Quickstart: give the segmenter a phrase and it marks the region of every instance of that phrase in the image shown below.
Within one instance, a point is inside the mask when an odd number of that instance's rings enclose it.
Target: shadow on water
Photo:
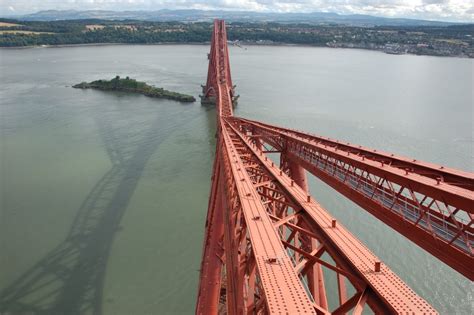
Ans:
[[[101,121],[96,121],[112,167],[94,186],[78,210],[67,237],[56,247],[12,283],[0,292],[0,314],[102,314],[102,294],[108,259],[115,235],[120,229],[120,222],[141,177],[147,161],[170,132],[171,122],[175,125],[179,122],[168,117],[148,119],[148,123],[132,126],[122,126],[127,123],[128,117],[121,117],[121,126],[117,126],[115,117],[106,119],[102,117]]]
[[[203,105],[202,108],[204,110],[207,124],[207,129],[209,133],[209,138],[212,139],[216,139],[217,133],[217,126],[216,109],[214,105]],[[215,140],[212,144],[213,145],[212,149],[214,149],[215,144]]]

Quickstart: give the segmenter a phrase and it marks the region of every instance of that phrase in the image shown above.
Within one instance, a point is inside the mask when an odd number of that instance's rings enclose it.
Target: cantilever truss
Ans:
[[[222,187],[224,191],[220,196],[216,194],[214,198],[221,198],[221,207],[212,211],[223,211],[223,236],[218,248],[223,248],[218,258],[224,268],[219,273],[219,298],[198,305],[197,313],[207,314],[209,305],[214,304],[219,311],[218,301],[226,302],[227,312],[232,314],[249,313],[296,313],[341,314],[353,310],[356,315],[368,307],[377,313],[434,312],[432,308],[411,290],[376,257],[330,215],[282,170],[263,154],[251,137],[245,136],[227,122],[223,122],[222,136],[219,142],[219,173],[214,175],[214,181],[224,181],[223,185],[216,184],[217,190]],[[339,305],[330,311],[328,305],[322,272],[334,272],[338,294]],[[346,285],[350,286],[352,294],[348,295]],[[199,299],[206,300],[204,295]]]
[[[338,144],[306,134],[234,117],[232,107],[234,93],[231,79],[224,22],[216,19],[212,38],[207,85],[203,89],[205,98],[210,98],[216,103],[218,125],[216,150],[207,217],[196,314],[259,314],[276,313],[299,314],[360,314],[369,309],[376,314],[397,313],[417,313],[432,314],[437,312],[412,290],[309,195],[304,167],[312,173],[401,233],[407,233],[410,239],[468,277],[472,276],[468,267],[472,265],[472,196],[473,176],[458,171],[437,169],[431,165],[368,151],[364,148]],[[280,164],[276,165],[265,153],[280,153]],[[446,256],[455,254],[456,258],[451,260]],[[414,174],[402,177],[400,172]],[[440,227],[444,229],[443,235],[437,232]],[[428,244],[435,239],[436,246]],[[463,216],[471,221],[462,222]]]
[[[239,118],[233,118],[232,123],[242,131],[253,135],[262,145],[266,144],[307,170],[415,243],[471,280],[474,280],[474,175],[469,173],[369,149],[288,129]]]

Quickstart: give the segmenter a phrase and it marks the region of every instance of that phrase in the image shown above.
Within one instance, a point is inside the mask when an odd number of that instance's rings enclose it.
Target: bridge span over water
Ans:
[[[205,233],[196,314],[280,314],[360,314],[368,309],[377,314],[435,314],[435,310],[411,289],[309,194],[306,171],[317,177],[383,222],[469,279],[474,280],[473,230],[474,214],[474,174],[303,132],[233,116],[233,104],[236,98],[232,82],[224,20],[215,20],[212,36],[207,82],[203,89],[203,100],[216,103],[217,121],[217,141]],[[337,295],[338,306],[327,305],[330,293]],[[279,155],[279,165],[269,155]],[[328,279],[335,282],[328,285]]]

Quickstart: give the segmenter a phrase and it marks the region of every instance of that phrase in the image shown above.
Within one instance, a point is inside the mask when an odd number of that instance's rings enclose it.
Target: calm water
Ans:
[[[89,313],[100,310],[105,314],[191,314],[194,307],[214,147],[215,111],[196,104],[183,104],[139,96],[69,88],[74,83],[119,75],[132,77],[160,86],[198,96],[207,73],[206,46],[104,46],[44,49],[0,50],[0,133],[0,307],[15,312],[46,310],[49,314]],[[296,47],[250,47],[246,50],[231,47],[232,76],[241,96],[236,114],[290,127],[471,171],[473,167],[473,105],[472,92],[473,60],[464,59],[385,55],[377,52]],[[471,283],[318,181],[313,178],[311,188],[316,198],[419,294],[444,314],[471,314],[474,310],[474,295]]]

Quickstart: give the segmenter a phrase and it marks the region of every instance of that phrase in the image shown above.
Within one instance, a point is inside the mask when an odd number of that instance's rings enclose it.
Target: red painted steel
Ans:
[[[216,20],[212,37],[207,82],[203,89],[203,101],[216,102],[218,124],[216,149],[203,250],[199,287],[196,309],[196,314],[249,314],[285,313],[290,314],[344,314],[350,311],[360,315],[367,307],[377,314],[394,313],[417,313],[432,314],[437,312],[408,287],[308,194],[306,175],[299,158],[292,151],[274,148],[268,151],[260,139],[266,135],[247,130],[250,122],[232,119],[234,94],[230,71],[225,25],[224,21]],[[337,288],[338,305],[328,305],[327,287]],[[282,152],[280,168],[264,153]],[[336,283],[331,286],[325,286],[328,279]],[[325,273],[334,273],[336,277],[325,277]]]
[[[312,266],[308,266],[306,274],[308,284],[308,288],[315,301],[316,304],[321,306],[324,309],[328,309],[327,295],[326,291],[322,265],[316,262]],[[288,175],[294,182],[297,185],[309,196],[309,190],[306,173],[304,169],[284,154],[280,154],[280,169]],[[309,252],[319,248],[322,245],[315,239],[305,239],[297,234],[294,239],[298,242],[302,242]],[[340,290],[345,290],[345,283],[342,281],[338,292],[340,305],[345,302],[345,294]],[[255,141],[254,144],[261,150],[262,147],[259,142]]]
[[[229,58],[227,42],[227,37],[225,27],[225,22],[216,20],[214,24],[214,28],[211,41],[211,49],[208,56],[209,60],[208,76],[206,86],[203,87],[203,98],[211,103],[216,103],[218,110],[218,117],[225,116],[233,116],[233,111],[232,104],[234,100],[234,93],[230,71]]]
[[[474,191],[474,174],[380,152],[366,148],[283,128],[244,119],[235,118],[231,121],[243,131],[256,137],[262,142],[271,145],[273,149],[281,152],[341,193],[402,234],[438,258],[470,279],[474,280],[474,257],[473,253],[474,241]]]
[[[274,222],[273,228],[277,230],[281,242],[287,250],[285,254],[290,256],[293,266],[303,283],[307,281],[307,271],[316,263],[325,267],[326,272],[334,272],[345,280],[355,291],[351,298],[339,297],[343,302],[331,311],[335,313],[344,312],[358,307],[362,310],[367,307],[380,314],[397,313],[431,313],[435,312],[426,302],[417,295],[385,265],[379,265],[381,269],[377,273],[376,266],[381,261],[339,223],[284,172],[259,150],[254,142],[255,138],[245,135],[235,127],[229,124],[227,129],[234,133],[232,141],[243,165],[242,171],[247,173],[260,197],[260,201],[266,208],[265,214]],[[317,313],[329,313],[328,309],[321,304],[314,303],[313,305]],[[311,240],[315,240],[319,246],[315,247],[309,246]],[[362,297],[367,304],[356,304]],[[311,299],[316,300],[311,294]]]

